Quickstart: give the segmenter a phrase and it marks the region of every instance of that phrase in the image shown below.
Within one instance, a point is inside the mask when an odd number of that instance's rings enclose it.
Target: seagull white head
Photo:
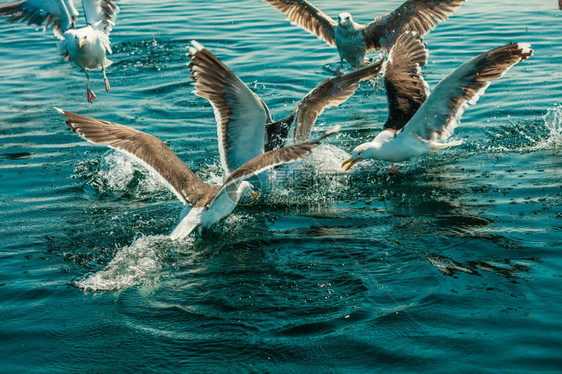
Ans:
[[[248,191],[251,195],[253,199],[253,200],[257,200],[258,196],[259,196],[258,192],[255,191],[254,187],[251,183],[246,181],[242,181],[239,186],[238,191],[240,195],[239,194],[240,197],[245,193]]]
[[[364,143],[358,146],[353,150],[350,158],[346,160],[342,163],[342,167],[345,167],[345,171],[347,171],[356,163],[362,160],[371,158],[378,159],[378,154],[380,150],[380,144],[373,142],[367,142],[369,143]]]
[[[354,23],[353,19],[350,13],[344,12],[343,12],[338,15],[338,23],[340,27],[347,28],[352,27]]]
[[[92,34],[92,30],[89,25],[83,28],[77,29],[70,29],[65,32],[64,36],[67,41],[68,45],[77,45],[78,49],[82,49],[86,45],[93,41],[94,37]]]

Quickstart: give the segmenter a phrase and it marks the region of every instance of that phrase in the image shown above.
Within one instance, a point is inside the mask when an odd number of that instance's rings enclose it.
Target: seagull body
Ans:
[[[67,60],[71,61],[83,69],[87,78],[87,100],[91,103],[97,97],[90,88],[90,78],[87,70],[101,69],[103,74],[106,92],[110,90],[110,85],[104,69],[113,63],[106,58],[106,53],[112,53],[110,46],[109,35],[114,25],[119,9],[111,0],[83,0],[82,4],[87,25],[81,28],[75,28],[75,20],[78,14],[73,0],[26,0],[0,7],[0,14],[10,16],[9,21],[25,20],[29,24],[39,26],[44,25],[45,30],[52,22],[54,35],[61,41],[59,47],[61,52]]]
[[[298,104],[292,113],[281,121],[274,121],[266,104],[223,63],[199,43],[193,41],[188,56],[191,60],[189,68],[195,81],[195,94],[208,100],[213,106],[218,129],[219,149],[229,150],[229,153],[221,151],[221,160],[225,170],[232,170],[265,151],[278,149],[287,143],[290,138],[297,142],[303,142],[308,140],[317,117],[327,108],[341,104],[354,94],[359,86],[359,82],[372,78],[380,71],[382,65],[381,61],[344,75],[325,80],[308,93]]]
[[[342,67],[344,59],[354,68],[358,68],[366,63],[365,58],[366,52],[373,50],[390,50],[397,38],[406,31],[413,31],[423,36],[436,26],[438,22],[446,20],[466,0],[407,0],[399,7],[389,14],[379,16],[373,21],[364,25],[354,22],[350,13],[343,12],[338,15],[338,22],[306,0],[264,0],[285,15],[290,22],[297,25],[314,34],[330,45],[337,47],[340,57],[340,66],[337,75]]]
[[[367,48],[364,35],[363,26],[353,21],[351,14],[347,13],[340,13],[338,17],[338,22],[336,26],[334,26],[334,38],[340,57],[340,70],[343,66],[343,61],[346,60],[354,68],[358,68],[368,63],[368,60],[365,59]]]
[[[428,96],[427,86],[420,74],[421,69],[427,58],[427,54],[423,57],[424,47],[417,35],[413,33],[407,33],[402,35],[390,53],[385,72],[385,82],[389,104],[389,116],[382,132],[377,135],[373,141],[359,145],[353,151],[351,157],[342,164],[348,170],[358,161],[370,158],[392,162],[414,161],[422,155],[461,144],[460,141],[445,142],[458,124],[461,116],[468,104],[475,104],[493,80],[500,78],[515,64],[531,56],[533,52],[529,44],[523,43],[510,44],[493,49],[466,62],[437,84],[432,93]],[[393,58],[402,58],[401,63],[394,63]],[[393,167],[389,171],[397,171]]]
[[[318,139],[263,153],[253,158],[231,172],[227,171],[227,177],[222,185],[212,185],[205,183],[163,142],[158,138],[126,126],[73,113],[56,108],[58,112],[67,119],[66,125],[75,133],[94,144],[107,146],[127,154],[138,161],[159,178],[186,206],[179,223],[170,235],[173,240],[187,237],[197,226],[210,227],[232,212],[245,192],[251,191],[253,198],[257,198],[252,186],[246,179],[279,165],[296,161],[308,155],[319,145],[320,141],[338,132],[340,127],[334,127]],[[221,150],[227,154],[229,150]]]

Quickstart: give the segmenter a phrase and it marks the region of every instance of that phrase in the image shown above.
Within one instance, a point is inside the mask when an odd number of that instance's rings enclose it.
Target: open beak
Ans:
[[[253,190],[251,193],[252,197],[254,200],[254,201],[258,199],[259,195],[258,192],[257,192]]]
[[[353,165],[359,161],[359,159],[355,159],[349,158],[343,162],[341,166],[344,167],[346,164],[347,166],[346,168],[345,166],[345,171],[348,171]]]
[[[82,47],[84,43],[84,42],[81,38],[80,40],[79,38],[78,43],[79,48],[83,48]]]

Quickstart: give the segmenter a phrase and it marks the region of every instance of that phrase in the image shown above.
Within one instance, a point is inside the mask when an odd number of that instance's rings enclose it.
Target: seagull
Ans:
[[[193,46],[188,48],[191,61],[189,68],[195,81],[195,94],[208,100],[214,109],[218,130],[219,149],[221,150],[221,161],[225,170],[229,172],[239,167],[244,163],[263,152],[278,149],[289,142],[291,127],[293,130],[292,141],[303,142],[308,140],[315,121],[325,108],[336,106],[344,102],[355,93],[359,86],[359,82],[373,78],[382,68],[382,61],[370,65],[347,74],[325,80],[308,93],[297,105],[293,112],[283,120],[275,122],[272,118],[268,106],[223,63],[197,41],[192,41]]]
[[[534,53],[529,43],[512,43],[488,51],[464,63],[436,85],[432,93],[428,96],[419,89],[423,78],[418,74],[408,75],[393,69],[397,65],[399,70],[403,63],[397,64],[393,63],[393,57],[404,57],[404,51],[394,53],[391,51],[385,79],[395,82],[394,87],[398,88],[399,95],[388,89],[390,84],[386,83],[389,102],[389,118],[383,130],[372,141],[357,146],[353,151],[351,157],[341,164],[347,172],[358,161],[370,158],[392,162],[414,161],[422,155],[461,144],[461,140],[440,143],[439,139],[446,140],[458,124],[461,116],[468,104],[475,104],[493,80],[500,78],[515,64],[528,58]],[[392,166],[389,172],[398,172]],[[414,108],[422,102],[419,109]],[[407,34],[403,39],[409,39]]]
[[[339,132],[340,126],[334,127],[315,140],[294,145],[263,153],[253,158],[234,170],[225,169],[226,178],[222,185],[211,185],[204,182],[161,140],[153,136],[126,126],[85,116],[55,108],[62,115],[67,119],[66,124],[72,131],[86,140],[98,145],[104,145],[129,155],[138,161],[154,174],[158,176],[186,207],[182,212],[180,222],[170,235],[173,240],[185,238],[197,227],[208,228],[228,215],[233,211],[241,197],[248,191],[257,199],[257,195],[252,186],[246,179],[279,165],[297,161],[307,156],[326,138]],[[223,148],[221,144],[221,154],[230,154],[231,150]]]
[[[87,25],[81,28],[76,28],[75,21],[78,14],[73,0],[26,0],[7,5],[0,7],[0,14],[10,16],[9,21],[13,22],[23,20],[30,24],[38,26],[44,25],[45,30],[52,22],[54,35],[61,41],[59,47],[66,60],[71,61],[83,69],[87,78],[87,101],[92,103],[96,96],[90,88],[90,77],[87,70],[101,69],[104,77],[105,90],[110,91],[110,86],[105,69],[113,63],[106,57],[106,53],[112,53],[109,39],[109,35],[114,25],[119,10],[118,6],[109,0],[83,0],[82,4]]]
[[[323,40],[331,46],[336,46],[340,56],[340,65],[335,75],[338,75],[346,60],[353,68],[357,68],[367,63],[365,56],[366,52],[372,50],[389,50],[399,35],[406,31],[414,31],[423,36],[436,26],[438,22],[447,20],[465,0],[407,0],[399,7],[389,14],[380,16],[370,23],[363,25],[354,22],[350,13],[345,12],[339,13],[337,22],[321,10],[306,0],[264,0],[285,15],[291,23],[299,26]]]

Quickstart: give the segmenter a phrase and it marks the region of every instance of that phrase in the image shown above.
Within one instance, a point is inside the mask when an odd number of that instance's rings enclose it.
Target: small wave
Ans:
[[[88,274],[74,283],[79,288],[85,291],[113,291],[125,289],[139,284],[148,285],[156,283],[163,275],[163,268],[166,258],[172,254],[173,246],[168,236],[143,236],[135,240],[132,244],[117,251],[116,255],[104,269],[95,273]],[[181,244],[185,244],[184,240]]]

